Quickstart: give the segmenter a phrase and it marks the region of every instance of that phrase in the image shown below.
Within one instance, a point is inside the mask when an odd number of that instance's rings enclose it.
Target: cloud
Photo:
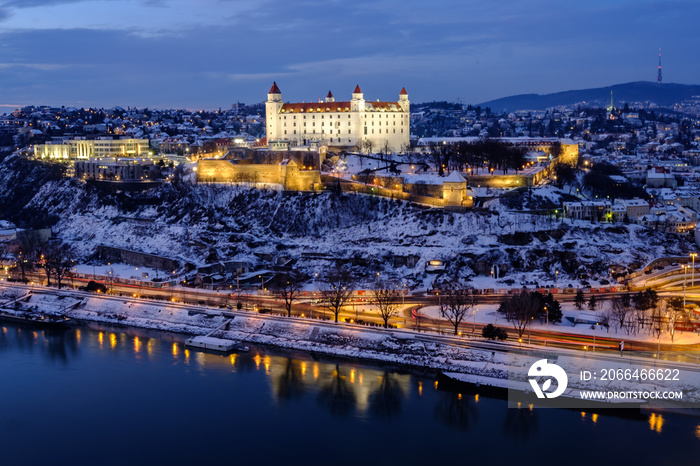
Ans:
[[[71,68],[75,68],[75,65],[66,64],[44,63],[0,63],[0,69],[21,68],[26,68],[43,71],[52,71]]]
[[[414,0],[297,0],[0,0],[0,20],[12,13],[12,20],[0,23],[0,88],[12,90],[13,101],[66,103],[79,101],[141,106],[148,104],[212,108],[228,101],[261,101],[272,80],[284,81],[285,98],[304,100],[329,87],[350,92],[357,82],[377,97],[394,94],[399,83],[419,99],[446,99],[459,97],[474,103],[515,93],[548,92],[654,78],[657,48],[664,49],[664,71],[669,81],[692,82],[700,75],[700,63],[689,59],[700,46],[700,36],[692,34],[695,18],[700,17],[700,1],[592,0],[576,3],[547,0],[503,0],[493,3],[471,0],[442,0],[433,3]]]
[[[7,7],[20,8],[30,8],[51,6],[58,5],[87,1],[89,0],[6,0],[4,1],[0,0],[0,5]]]

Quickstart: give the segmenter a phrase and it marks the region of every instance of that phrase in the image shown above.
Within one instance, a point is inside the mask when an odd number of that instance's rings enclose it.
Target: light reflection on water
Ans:
[[[0,431],[6,425],[0,444],[11,458],[23,458],[27,419],[33,419],[33,433],[53,440],[52,433],[70,431],[82,450],[105,448],[100,432],[118,439],[121,451],[114,457],[121,460],[136,457],[163,465],[230,458],[229,443],[234,442],[242,456],[265,452],[269,460],[303,465],[316,455],[333,455],[338,442],[353,444],[353,451],[370,453],[391,463],[457,461],[464,458],[463,446],[471,445],[470,459],[487,461],[496,450],[501,461],[521,461],[523,457],[502,448],[500,443],[526,444],[535,451],[542,446],[565,445],[573,438],[596,445],[595,453],[580,453],[568,464],[584,464],[605,453],[607,460],[630,460],[636,453],[618,456],[618,450],[636,445],[648,446],[638,456],[641,465],[655,459],[668,464],[680,464],[700,447],[700,424],[698,420],[659,413],[622,417],[607,413],[541,410],[530,405],[508,410],[506,402],[465,387],[452,391],[434,378],[352,361],[339,361],[255,347],[249,353],[213,354],[184,348],[184,337],[129,329],[87,328],[58,331],[7,325],[0,332],[0,398],[16,402],[0,412]],[[297,458],[292,446],[313,438],[313,447]],[[387,445],[404,445],[398,449],[375,450],[378,437]],[[265,446],[272,440],[281,447],[280,453]],[[357,464],[349,459],[334,461],[338,464]],[[86,458],[70,464],[92,464]],[[74,407],[63,413],[64,404]],[[155,448],[162,456],[152,457]],[[46,400],[62,400],[58,405]],[[420,445],[432,445],[423,451]]]

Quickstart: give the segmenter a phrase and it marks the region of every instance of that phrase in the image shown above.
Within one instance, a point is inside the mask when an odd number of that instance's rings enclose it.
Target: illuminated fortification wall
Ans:
[[[203,159],[198,162],[197,173],[197,182],[220,183],[280,184],[285,190],[300,191],[313,191],[321,189],[320,170],[299,170],[299,166],[293,161],[281,164],[236,164],[229,160],[219,159]]]

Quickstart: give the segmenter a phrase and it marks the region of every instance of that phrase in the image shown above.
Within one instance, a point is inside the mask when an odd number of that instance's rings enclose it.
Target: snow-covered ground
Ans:
[[[116,278],[149,281],[155,278],[170,278],[170,274],[162,270],[158,270],[147,267],[140,267],[119,263],[109,263],[105,264],[98,264],[94,265],[78,264],[71,270],[75,273],[89,275],[93,275],[103,277],[112,277]]]
[[[238,185],[168,184],[140,193],[106,193],[89,188],[75,179],[47,181],[19,212],[18,218],[33,218],[40,214],[57,221],[52,230],[57,237],[76,248],[81,264],[93,257],[99,244],[163,256],[197,266],[228,261],[246,262],[251,270],[270,269],[280,263],[290,263],[309,277],[307,288],[331,266],[343,263],[351,267],[361,289],[369,289],[377,273],[387,280],[401,284],[412,291],[428,289],[449,281],[481,289],[532,286],[578,286],[584,281],[609,280],[612,267],[637,268],[661,256],[686,256],[693,246],[688,238],[650,230],[638,225],[614,225],[565,220],[528,212],[557,208],[569,194],[547,185],[527,190],[491,190],[485,210],[454,213],[375,196],[296,193],[287,193]],[[0,188],[13,181],[9,168],[0,163]],[[425,270],[430,260],[445,261],[445,270],[432,274]],[[358,168],[359,158],[350,158],[348,173]],[[141,275],[135,270],[125,272],[128,276]],[[496,265],[498,278],[490,277]]]
[[[513,212],[502,200],[489,201],[493,211],[461,214],[422,208],[398,201],[361,195],[332,195],[286,194],[237,186],[188,186],[182,194],[169,184],[155,190],[163,205],[138,207],[127,212],[122,204],[127,200],[91,196],[73,183],[51,182],[31,201],[30,206],[45,205],[60,219],[54,230],[58,236],[75,247],[83,258],[91,257],[98,245],[103,244],[169,257],[199,265],[224,260],[248,261],[252,267],[267,265],[259,258],[264,255],[294,259],[298,268],[312,276],[332,264],[327,260],[309,257],[309,253],[330,256],[356,264],[355,274],[369,278],[380,272],[389,279],[406,282],[411,290],[431,287],[437,275],[425,274],[426,262],[437,259],[448,263],[444,276],[455,277],[476,288],[495,288],[533,284],[578,284],[580,275],[609,278],[610,267],[617,265],[636,267],[660,256],[685,254],[689,246],[685,239],[647,230],[637,225],[603,225],[584,222],[562,222],[550,217]],[[418,256],[415,267],[394,267],[394,256]],[[533,193],[541,199],[556,197],[553,187],[546,187]],[[494,282],[489,273],[494,265],[498,266],[499,278]],[[525,194],[515,201],[528,204],[530,195]],[[146,223],[134,219],[150,219]]]
[[[333,173],[348,179],[353,175],[358,174],[364,170],[368,169],[381,176],[396,176],[388,170],[379,168],[395,165],[403,173],[404,181],[408,183],[419,181],[429,184],[441,184],[445,177],[440,177],[434,168],[424,172],[424,165],[418,162],[421,156],[413,155],[413,163],[395,155],[384,156],[384,161],[381,160],[382,154],[371,154],[371,156],[361,156],[352,154],[340,159],[336,165]],[[497,170],[490,172],[487,167],[475,171],[474,175],[485,176],[518,175],[529,175],[534,174],[544,169],[544,165],[527,165],[524,169],[518,170]]]
[[[424,334],[400,330],[382,330],[346,324],[341,325],[314,320],[264,316],[243,311],[222,313],[216,310],[159,302],[75,292],[41,292],[34,292],[26,306],[39,306],[45,311],[63,311],[74,318],[109,324],[118,324],[195,335],[206,335],[246,343],[264,344],[349,358],[362,359],[461,373],[494,380],[525,381],[529,368],[546,353],[546,349],[538,349],[537,354],[507,353],[493,350],[508,348],[508,343],[485,343],[484,349],[455,346]],[[548,355],[570,374],[570,387],[580,389],[602,388],[593,381],[572,380],[571,376],[583,370],[596,371],[603,369],[627,369],[633,366],[649,370],[657,369],[662,362],[629,357],[619,358],[612,356],[558,349]],[[700,402],[700,371],[693,364],[663,363],[679,370],[679,382],[645,382],[618,380],[605,384],[604,390],[684,390],[684,402]],[[28,288],[2,285],[0,289],[0,303],[25,294]],[[230,326],[225,330],[215,330],[228,321]]]
[[[574,324],[566,318],[569,317],[575,320],[577,316],[592,320],[596,318],[602,321],[607,309],[610,305],[610,301],[603,301],[599,310],[591,311],[586,308],[580,310],[576,308],[574,303],[566,302],[561,303],[563,318],[561,323],[548,323],[534,320],[531,326],[532,330],[547,330],[555,332],[611,338],[622,341],[640,341],[667,344],[673,343],[678,344],[700,344],[700,333],[676,331],[672,342],[668,331],[663,332],[659,338],[654,334],[643,332],[635,334],[630,334],[626,331],[612,325],[607,328],[601,325],[594,325],[582,323]],[[464,325],[474,322],[478,324],[492,324],[501,327],[513,334],[513,325],[505,319],[503,315],[497,315],[498,304],[478,304],[464,321]],[[431,318],[447,320],[440,316],[440,306],[426,306],[419,310],[420,314]]]

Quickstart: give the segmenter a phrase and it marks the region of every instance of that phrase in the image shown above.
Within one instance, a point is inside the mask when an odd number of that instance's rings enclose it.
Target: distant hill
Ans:
[[[623,102],[650,102],[662,107],[669,107],[693,96],[700,96],[700,85],[668,84],[658,84],[654,82],[633,82],[594,89],[574,90],[543,95],[535,94],[525,94],[501,98],[478,104],[482,107],[490,107],[494,112],[525,110],[543,110],[547,108],[584,102],[592,106],[607,107],[610,101],[610,92],[613,91],[614,99],[616,106]]]

